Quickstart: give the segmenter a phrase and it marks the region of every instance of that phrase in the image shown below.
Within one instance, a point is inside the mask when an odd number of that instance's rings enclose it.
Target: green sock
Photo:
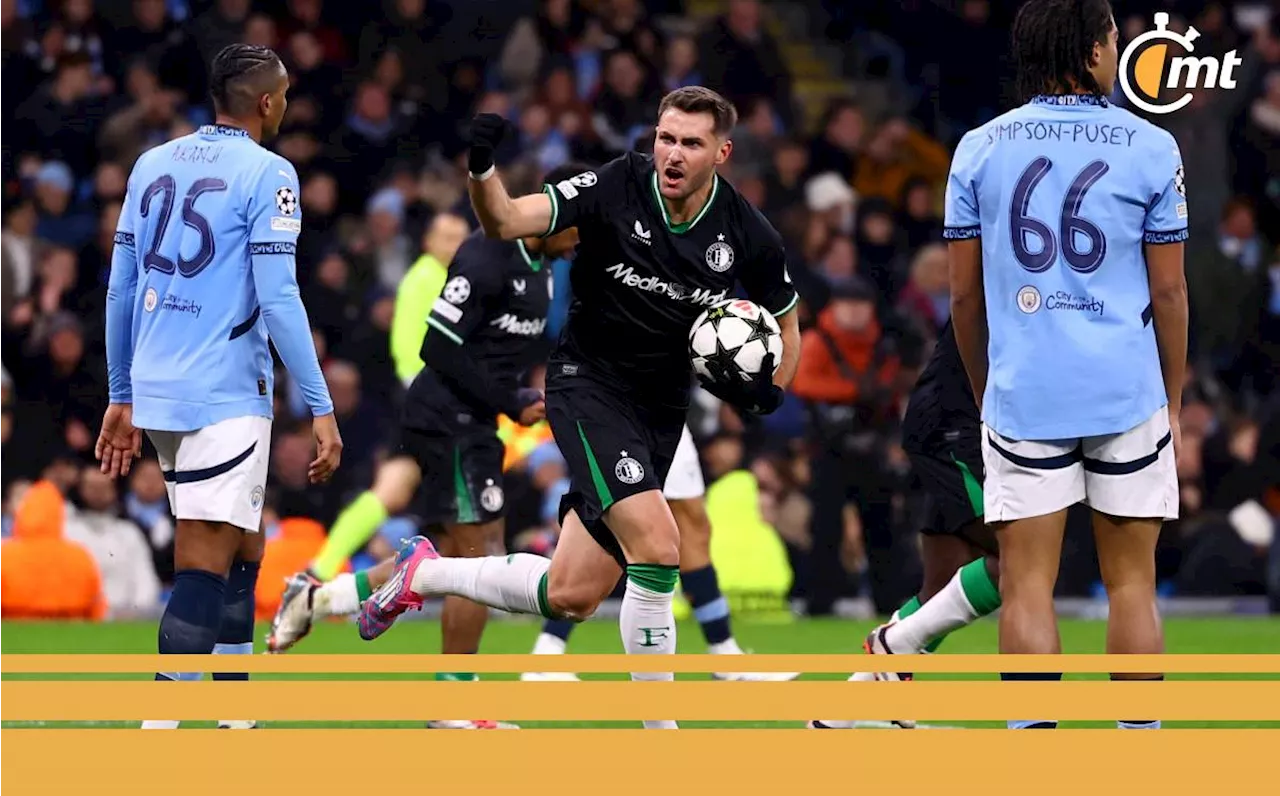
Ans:
[[[313,562],[312,571],[321,580],[328,581],[339,573],[347,560],[367,542],[387,518],[387,510],[372,491],[366,491],[349,504],[340,514],[331,528],[327,540]]]
[[[978,616],[986,616],[1000,607],[1002,603],[998,585],[991,580],[984,558],[979,558],[962,567],[960,571],[962,588],[966,598]]]
[[[373,590],[369,581],[367,570],[360,570],[355,573],[354,577],[358,600],[361,604],[371,596]]]
[[[440,672],[435,675],[436,681],[459,681],[468,682],[478,680],[478,676],[473,673],[448,673]]]

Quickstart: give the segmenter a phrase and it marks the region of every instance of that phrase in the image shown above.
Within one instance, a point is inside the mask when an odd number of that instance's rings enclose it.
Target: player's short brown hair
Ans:
[[[690,86],[677,89],[667,94],[660,103],[658,114],[660,118],[667,110],[674,109],[690,114],[705,113],[712,115],[714,126],[714,131],[717,136],[724,136],[736,126],[739,114],[734,104],[717,92],[701,86]]]

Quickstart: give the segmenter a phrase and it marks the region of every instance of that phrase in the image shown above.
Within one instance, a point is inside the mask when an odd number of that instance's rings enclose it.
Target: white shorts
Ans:
[[[1011,441],[983,425],[982,448],[985,468],[984,495],[985,518],[988,522],[1014,520],[1050,514],[1082,501],[1094,509],[1117,517],[1177,519],[1179,506],[1179,491],[1167,409],[1163,407],[1137,427],[1122,433],[1075,439],[1047,441]]]
[[[229,523],[251,533],[259,531],[270,452],[271,418],[259,416],[244,416],[225,420],[191,432],[146,431],[157,451],[160,465],[163,472],[171,508],[176,519]]]
[[[705,487],[699,456],[690,431],[686,424],[684,428],[665,481],[663,493],[668,500],[684,500],[704,497]]]

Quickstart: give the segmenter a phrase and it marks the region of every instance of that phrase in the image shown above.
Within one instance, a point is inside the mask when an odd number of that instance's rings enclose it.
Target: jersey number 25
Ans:
[[[162,197],[158,220],[153,237],[144,256],[144,269],[170,274],[177,270],[182,277],[194,277],[212,261],[215,251],[214,235],[207,218],[194,208],[195,200],[205,192],[226,191],[227,183],[219,178],[203,178],[195,181],[186,193],[181,214],[184,224],[195,230],[199,236],[200,246],[194,257],[187,259],[179,252],[176,262],[162,255],[158,251],[170,220],[177,190],[174,178],[166,174],[153,181],[145,190],[141,199],[141,213],[144,218],[150,215],[152,199],[159,193]]]
[[[1032,161],[1018,178],[1012,197],[1009,212],[1009,225],[1015,257],[1023,268],[1036,274],[1048,270],[1056,260],[1059,247],[1068,266],[1079,273],[1091,273],[1101,265],[1106,253],[1107,243],[1103,231],[1095,224],[1079,214],[1086,193],[1110,168],[1104,161],[1096,160],[1086,165],[1070,184],[1061,208],[1057,241],[1052,229],[1043,221],[1027,215],[1033,191],[1053,167],[1052,161],[1042,156]],[[1027,246],[1027,235],[1038,237],[1042,244],[1038,251],[1031,251]],[[1077,234],[1088,238],[1089,246],[1083,249],[1077,248]]]

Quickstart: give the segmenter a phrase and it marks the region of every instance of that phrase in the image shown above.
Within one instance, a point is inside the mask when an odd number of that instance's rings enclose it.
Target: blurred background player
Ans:
[[[128,475],[131,460],[141,454],[141,429],[147,432],[164,472],[172,512],[177,519],[174,587],[158,629],[160,654],[250,653],[252,649],[255,581],[263,547],[259,528],[269,456],[273,373],[268,334],[311,409],[318,452],[308,471],[313,484],[327,480],[338,466],[342,445],[328,390],[320,370],[295,275],[296,239],[301,228],[297,174],[290,163],[259,145],[277,132],[285,110],[288,76],[277,54],[265,47],[232,44],[219,52],[210,68],[210,91],[217,114],[215,123],[150,150],[134,165],[115,237],[107,301],[106,329],[110,398],[95,452],[106,474]],[[195,679],[199,674],[157,673],[156,680]],[[143,728],[173,728],[177,721],[152,721]]]
[[[1107,0],[1032,0],[1020,8],[1012,32],[1022,106],[965,135],[953,158],[946,196],[944,237],[948,239],[955,337],[975,394],[982,396],[985,518],[995,526],[1001,554],[1000,650],[1005,653],[1061,653],[1053,599],[1068,507],[1082,501],[1090,505],[1103,583],[1109,600],[1107,653],[1161,653],[1163,641],[1156,598],[1155,548],[1163,521],[1178,518],[1179,497],[1174,453],[1181,447],[1179,417],[1187,348],[1188,309],[1183,264],[1188,217],[1180,151],[1171,134],[1109,103],[1117,75],[1118,33]],[[1010,721],[1010,727],[1055,727],[1053,721]],[[1060,679],[1061,675],[1013,674],[1006,679]],[[1158,728],[1159,721],[1121,722],[1120,727]],[[1161,679],[1153,674],[1112,675],[1117,679]],[[1044,137],[1012,134],[1034,128],[1047,130]],[[1087,135],[1102,128],[1115,135]]]
[[[998,551],[993,532],[984,524],[979,413],[949,324],[947,324],[912,392],[903,421],[903,445],[926,502],[921,544],[924,574],[921,590],[867,637],[863,648],[870,654],[895,654],[933,652],[951,632],[993,612],[1000,604]],[[848,679],[855,681],[912,679],[910,673],[880,672],[857,672]],[[808,726],[818,729],[848,729],[857,724],[847,720],[814,720]],[[899,720],[894,723],[905,728],[915,727],[915,721]]]
[[[705,497],[706,490],[701,465],[691,432],[685,426],[663,488],[663,493],[674,517],[680,534],[680,580],[683,592],[703,633],[710,654],[738,655],[744,653],[731,632],[729,604],[721,592],[710,554],[711,523],[707,513]],[[545,622],[532,650],[533,654],[564,654],[574,623],[569,620],[549,620]],[[772,672],[721,672],[712,675],[714,679],[749,681],[784,681],[797,678],[798,673]],[[578,676],[568,672],[527,672],[520,679],[528,681],[575,681]]]
[[[630,654],[672,654],[676,643],[672,601],[679,564],[679,531],[661,492],[683,429],[691,382],[687,332],[704,307],[727,295],[739,277],[750,297],[779,319],[785,347],[776,374],[769,356],[758,378],[704,382],[706,388],[730,404],[760,415],[777,410],[798,362],[799,332],[792,310],[799,299],[788,277],[781,239],[760,213],[715,173],[731,152],[736,111],[727,100],[706,88],[692,87],[669,93],[660,104],[654,157],[629,153],[599,168],[545,186],[542,193],[513,199],[495,174],[493,154],[511,124],[500,117],[481,113],[473,122],[469,164],[471,202],[487,234],[509,239],[579,227],[583,266],[572,269],[573,305],[547,374],[548,420],[570,471],[571,487],[561,504],[562,531],[553,559],[526,554],[476,560],[441,558],[425,542],[403,549],[395,577],[363,605],[361,635],[380,635],[404,610],[421,605],[424,596],[454,594],[507,610],[581,621],[591,614],[626,570],[627,584],[620,619],[624,649]],[[671,673],[632,673],[635,680],[671,680]],[[674,721],[646,720],[646,728],[676,728]]]
[[[408,270],[397,288],[394,314],[390,334],[391,353],[398,379],[408,388],[423,367],[421,351],[427,328],[426,318],[444,286],[450,262],[469,231],[465,219],[450,213],[441,213],[434,218],[424,238],[424,252]],[[339,513],[308,573],[321,582],[330,581],[342,570],[349,558],[368,542],[387,519],[408,510],[423,475],[417,461],[405,451],[399,450],[378,466],[373,485],[353,500]]]
[[[440,548],[452,556],[475,557],[503,552],[503,518],[506,506],[503,478],[504,447],[497,435],[497,416],[503,414],[526,426],[541,422],[545,415],[541,391],[521,386],[521,376],[543,358],[542,338],[553,288],[549,260],[572,254],[578,240],[573,228],[546,238],[533,237],[513,242],[493,241],[478,232],[470,236],[454,255],[444,287],[425,318],[429,329],[420,348],[425,366],[411,384],[403,412],[401,451],[423,475],[420,491],[424,523],[439,530]],[[371,592],[389,579],[394,561],[388,560],[371,570],[340,578],[321,589],[316,578],[305,572],[291,577],[273,624],[268,649],[282,652],[305,634],[316,617],[356,612]],[[442,618],[443,651],[447,654],[475,654],[488,616],[486,607],[456,596],[446,598]],[[492,722],[435,722],[442,728],[490,727]],[[571,164],[552,171],[549,176],[563,180],[582,171]],[[444,679],[475,679],[471,673],[439,674]]]

